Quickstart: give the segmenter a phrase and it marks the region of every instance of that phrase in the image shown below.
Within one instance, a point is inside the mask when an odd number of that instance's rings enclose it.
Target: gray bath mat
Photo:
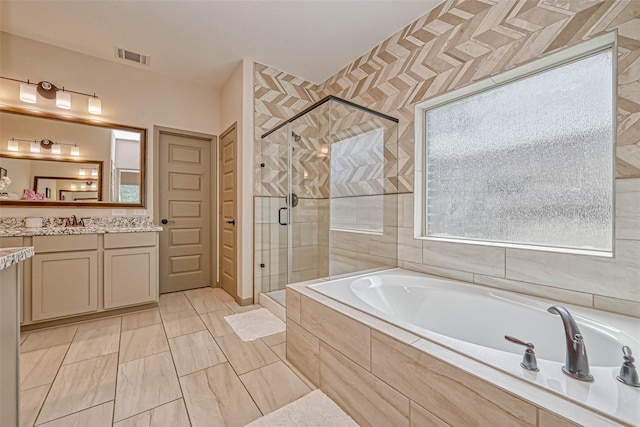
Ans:
[[[335,403],[320,390],[315,390],[301,398],[258,419],[247,425],[246,427],[356,427],[359,425]]]
[[[285,324],[268,310],[264,308],[227,316],[224,317],[227,322],[233,329],[236,334],[244,341],[253,341],[262,337],[286,331]]]

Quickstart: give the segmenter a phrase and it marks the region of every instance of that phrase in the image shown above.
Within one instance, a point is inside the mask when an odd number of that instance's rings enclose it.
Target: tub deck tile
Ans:
[[[304,295],[301,298],[301,326],[312,334],[333,347],[367,370],[370,370],[371,362],[371,341],[370,328],[357,321],[337,312],[326,306]]]
[[[359,425],[371,425],[409,427],[409,399],[376,377],[323,342],[320,342],[320,379],[321,389],[333,400],[339,403]]]
[[[519,398],[477,378],[460,371],[455,367],[426,354],[418,349],[395,340],[374,330],[372,334],[372,373],[393,387],[400,389],[411,399],[428,410],[435,412],[446,422],[452,425],[486,425],[537,426],[537,408]]]

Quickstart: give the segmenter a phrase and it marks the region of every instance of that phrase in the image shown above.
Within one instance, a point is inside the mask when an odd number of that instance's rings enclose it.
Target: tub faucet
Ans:
[[[587,353],[583,338],[577,324],[567,309],[562,306],[551,306],[546,310],[552,314],[557,314],[561,317],[565,330],[566,346],[567,344],[565,365],[562,367],[562,371],[569,376],[582,381],[591,382],[594,380],[593,376],[590,374]]]

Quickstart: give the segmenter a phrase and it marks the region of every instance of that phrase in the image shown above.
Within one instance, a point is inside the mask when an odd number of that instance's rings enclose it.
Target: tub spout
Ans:
[[[565,374],[582,381],[591,382],[594,380],[593,376],[590,374],[587,353],[583,338],[577,324],[567,309],[561,306],[551,306],[546,310],[552,314],[558,314],[561,318],[565,329],[566,347],[566,360],[562,370]]]

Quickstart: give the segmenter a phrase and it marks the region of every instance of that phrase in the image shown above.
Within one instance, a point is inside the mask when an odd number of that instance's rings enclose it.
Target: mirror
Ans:
[[[146,129],[37,112],[17,108],[0,106],[0,180],[6,176],[10,181],[0,182],[0,205],[27,206],[50,206],[145,207]]]

